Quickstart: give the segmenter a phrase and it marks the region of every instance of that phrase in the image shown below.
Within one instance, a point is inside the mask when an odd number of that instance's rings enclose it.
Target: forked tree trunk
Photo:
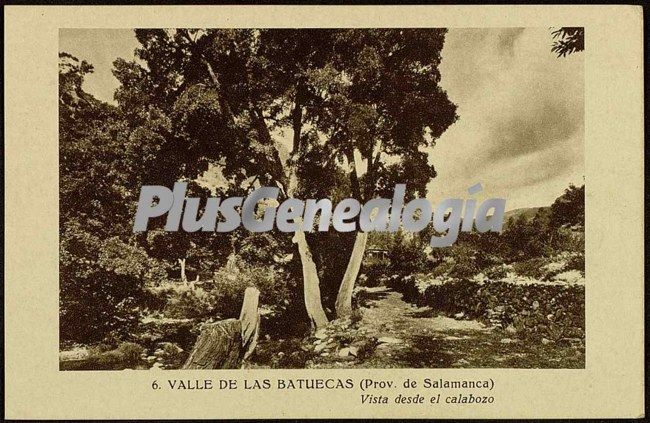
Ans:
[[[319,284],[319,280],[309,246],[306,241],[304,233],[297,231],[293,241],[298,243],[303,272],[305,303],[313,328],[319,328],[327,324],[327,318],[322,308]],[[300,137],[302,122],[302,107],[299,102],[298,91],[296,91],[296,105],[293,113],[293,127],[294,133],[293,142],[295,151],[300,151]],[[257,119],[257,130],[264,144],[270,146],[274,145],[270,132],[264,121],[263,115],[259,111],[252,116]],[[296,165],[292,165],[288,168],[282,163],[278,154],[275,154],[289,180],[288,196],[292,196],[297,186]],[[209,61],[201,56],[213,83],[218,90],[220,83]],[[233,120],[232,113],[227,101],[220,95],[218,99],[223,114]],[[194,48],[196,43],[186,34],[186,38]]]
[[[352,252],[341,285],[339,289],[335,306],[337,318],[341,318],[350,317],[352,310],[352,295],[355,283],[359,273],[365,250],[368,234],[367,232],[357,232]]]

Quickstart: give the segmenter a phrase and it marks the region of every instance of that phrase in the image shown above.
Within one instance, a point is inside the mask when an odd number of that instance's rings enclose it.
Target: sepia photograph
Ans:
[[[524,27],[516,28],[222,29],[200,28],[122,29],[59,29],[59,370],[275,369],[284,368],[585,368],[585,276],[584,27]]]
[[[5,175],[4,259],[5,415],[9,420],[268,419],[573,419],[641,418],[645,417],[644,117],[643,8],[631,5],[227,5],[187,4],[34,6],[11,0],[4,10],[4,157]]]

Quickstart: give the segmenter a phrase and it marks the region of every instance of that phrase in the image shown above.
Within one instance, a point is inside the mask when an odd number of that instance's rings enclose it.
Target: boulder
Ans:
[[[163,363],[157,362],[156,361],[150,369],[151,370],[160,370],[164,369]]]
[[[321,343],[317,345],[314,350],[316,353],[320,352],[326,349],[329,349],[335,346],[335,344],[333,343]]]
[[[383,337],[378,339],[378,343],[381,344],[400,344],[404,342],[400,339],[391,337]]]
[[[328,335],[326,329],[319,329],[314,335],[314,337],[320,340],[326,339]]]
[[[338,355],[340,357],[347,357],[349,354],[350,356],[350,348],[348,347],[346,347],[339,350]]]

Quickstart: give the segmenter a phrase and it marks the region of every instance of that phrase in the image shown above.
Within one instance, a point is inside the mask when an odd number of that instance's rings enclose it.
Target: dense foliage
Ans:
[[[300,304],[301,272],[297,248],[286,234],[251,235],[240,230],[230,234],[165,233],[163,218],[151,220],[148,233],[131,234],[132,217],[141,185],[171,186],[176,181],[188,181],[188,196],[242,196],[261,185],[278,185],[283,196],[299,195],[308,198],[368,198],[391,189],[396,181],[408,185],[410,197],[423,192],[436,171],[421,148],[434,146],[436,139],[457,119],[455,106],[440,87],[439,67],[446,29],[308,30],[137,29],[136,61],[115,60],[113,72],[120,84],[115,93],[116,106],[100,102],[84,91],[81,84],[93,66],[62,52],[60,57],[61,291],[61,342],[95,342],[109,338],[124,338],[145,315],[199,318],[234,315],[242,289],[251,284],[264,288],[261,300],[274,310],[291,309],[296,321],[305,306]],[[355,238],[349,234],[330,233],[307,238],[321,279],[323,303],[330,314]],[[231,259],[250,266],[240,266],[236,284],[219,274]],[[358,157],[368,165],[365,174],[357,174]],[[288,145],[285,131],[293,135]]]

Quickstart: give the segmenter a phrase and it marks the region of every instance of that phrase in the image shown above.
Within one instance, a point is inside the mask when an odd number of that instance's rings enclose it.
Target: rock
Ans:
[[[500,343],[505,344],[510,344],[515,342],[512,339],[508,338],[504,338],[502,339],[501,339]]]
[[[546,338],[542,338],[541,343],[545,345],[547,345],[551,343],[551,341]]]
[[[318,343],[314,349],[315,352],[318,353],[325,349],[326,345],[325,343]]]
[[[156,361],[150,369],[151,370],[160,370],[164,369],[163,363],[157,362]]]
[[[349,352],[351,356],[357,357],[358,353],[358,348],[354,346],[350,346],[352,347],[349,347]]]
[[[317,353],[323,351],[323,350],[332,348],[332,347],[336,345],[333,343],[321,343],[317,345],[314,350]]]
[[[339,350],[338,355],[340,357],[348,357],[346,356],[350,355],[350,348],[346,347],[347,348],[341,348],[343,349]]]
[[[328,334],[327,335],[326,329],[319,329],[314,335],[314,337],[320,340],[327,338]]]
[[[146,356],[146,361],[150,364],[151,364],[156,361],[156,356],[148,356],[147,358]]]
[[[391,337],[383,337],[378,339],[378,343],[381,344],[400,344],[404,342],[400,339]]]
[[[517,329],[511,324],[505,328],[505,331],[508,333],[516,333],[517,331]]]
[[[312,344],[317,345],[318,345],[322,343],[322,340],[318,339]]]
[[[456,314],[455,313],[454,318],[458,320],[463,318],[464,316],[464,312],[461,312]]]
[[[539,303],[538,301],[534,301],[532,305],[532,308],[535,310],[539,308]]]
[[[329,353],[327,352],[322,352],[324,353],[319,354],[324,357],[329,356]]]

